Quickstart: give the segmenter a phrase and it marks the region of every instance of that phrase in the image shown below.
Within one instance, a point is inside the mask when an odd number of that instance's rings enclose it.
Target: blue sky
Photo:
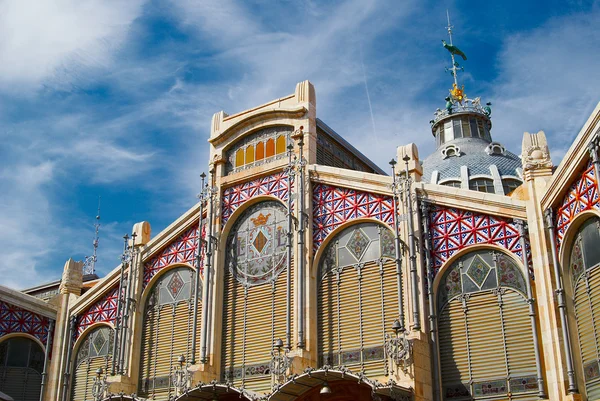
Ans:
[[[462,78],[468,96],[493,102],[493,137],[518,154],[523,131],[546,130],[554,159],[558,163],[600,98],[600,24],[600,3],[581,1],[409,1],[213,0],[198,1],[186,0],[0,0],[0,159],[0,284],[21,288],[59,278],[65,261],[70,257],[79,260],[92,252],[93,226],[99,194],[103,197],[98,272],[103,275],[117,265],[123,237],[136,221],[149,220],[155,235],[196,202],[200,173],[206,169],[211,114],[222,110],[231,114],[292,93],[296,83],[309,78],[317,89],[317,115],[385,169],[395,147],[412,141],[418,145],[422,158],[434,150],[428,123],[435,109],[442,106],[452,79],[443,69],[449,65],[448,53],[441,47],[441,39],[446,39],[446,8],[451,12],[455,42],[468,56]],[[371,98],[375,131],[370,116],[365,81]]]

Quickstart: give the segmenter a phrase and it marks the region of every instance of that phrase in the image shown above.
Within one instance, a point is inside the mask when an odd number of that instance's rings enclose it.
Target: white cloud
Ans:
[[[7,0],[0,3],[0,59],[5,60],[0,65],[0,83],[4,89],[16,89],[17,84],[26,86],[53,83],[68,83],[85,68],[105,68],[111,65],[113,52],[119,48],[127,33],[130,24],[140,13],[142,0],[129,0],[125,2],[113,0],[50,0],[46,1],[32,0]]]
[[[600,54],[597,50],[597,45],[600,41],[600,27],[597,22],[600,17],[600,10],[586,14],[576,14],[553,19],[531,31],[513,35],[506,40],[498,59],[500,72],[491,97],[497,99],[494,103],[494,139],[508,144],[519,154],[523,131],[536,132],[544,129],[548,137],[552,156],[556,163],[560,161],[587,118],[600,99],[600,76],[597,71],[600,60]]]

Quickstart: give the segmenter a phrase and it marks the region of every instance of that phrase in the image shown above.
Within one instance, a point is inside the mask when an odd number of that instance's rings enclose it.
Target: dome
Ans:
[[[423,181],[442,184],[449,180],[461,181],[461,171],[465,166],[468,170],[468,176],[488,176],[493,179],[493,165],[501,177],[520,177],[522,164],[519,157],[506,149],[500,144],[496,142],[489,142],[479,138],[461,138],[445,143],[423,161]]]
[[[491,121],[489,117],[491,109],[486,112],[480,107],[473,107],[469,104],[462,104],[454,108],[451,112],[436,110],[436,118],[432,122],[432,133],[436,139],[437,149],[423,161],[423,181],[431,183],[463,188],[492,193],[507,195],[522,183],[521,172],[522,163],[519,157],[513,153],[505,149],[501,143],[493,141],[491,134]]]

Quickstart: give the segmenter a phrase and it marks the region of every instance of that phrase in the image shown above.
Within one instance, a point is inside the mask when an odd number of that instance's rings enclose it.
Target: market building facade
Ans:
[[[288,96],[237,114],[216,113],[211,122],[209,175],[203,176],[201,200],[164,230],[153,236],[148,221],[135,224],[120,265],[103,278],[84,277],[82,262],[67,261],[61,281],[20,293],[0,286],[0,391],[17,400],[79,401],[112,399],[187,400],[267,399],[272,400],[538,400],[592,400],[600,398],[599,333],[595,322],[600,313],[600,210],[598,191],[600,106],[595,109],[558,167],[553,165],[544,133],[524,134],[520,158],[492,138],[491,109],[454,86],[445,109],[436,111],[431,128],[437,150],[422,161],[414,144],[398,147],[388,175],[317,117],[316,88],[305,80]]]

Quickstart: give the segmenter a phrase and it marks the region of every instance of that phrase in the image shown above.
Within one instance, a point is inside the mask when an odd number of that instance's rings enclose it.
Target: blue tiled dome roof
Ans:
[[[461,166],[466,166],[469,171],[469,176],[480,175],[491,176],[490,165],[496,165],[501,176],[509,175],[512,176],[520,176],[518,169],[520,169],[522,165],[520,158],[513,153],[506,150],[501,154],[487,154],[486,149],[490,144],[490,142],[479,138],[462,138],[447,142],[426,158],[423,162],[423,182],[431,182],[431,178],[434,171],[438,171],[438,182],[450,179],[461,180]],[[454,145],[460,149],[460,156],[445,157],[440,151],[450,145]]]

